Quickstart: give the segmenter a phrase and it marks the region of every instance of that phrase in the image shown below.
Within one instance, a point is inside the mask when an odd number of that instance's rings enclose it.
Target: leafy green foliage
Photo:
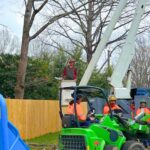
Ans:
[[[40,99],[58,99],[59,81],[54,78],[56,77],[60,77],[62,73],[62,71],[65,65],[66,59],[66,57],[62,50],[59,50],[58,53],[49,54],[47,53],[43,53],[38,57],[34,58],[36,59],[30,58],[27,69],[26,85],[25,94],[25,98]],[[30,94],[30,98],[29,96]]]
[[[1,94],[5,96],[6,97],[14,97],[14,93],[13,91],[16,81],[16,73],[19,57],[15,55],[11,56],[13,55],[7,54],[1,54],[0,59],[0,86],[1,84],[0,89]]]
[[[38,56],[34,57],[29,57],[28,59],[28,63],[26,75],[25,88],[25,94],[24,98],[29,99],[58,99],[58,92],[60,84],[60,81],[55,78],[56,77],[61,77],[62,75],[63,69],[66,65],[68,60],[70,57],[70,55],[66,54],[65,50],[61,47],[57,52],[53,53],[49,53],[43,52]],[[0,57],[0,91],[5,97],[9,97],[14,98],[14,88],[16,84],[16,76],[17,68],[19,60],[19,56],[15,55],[5,54],[1,54]],[[100,72],[96,69],[95,69],[90,80],[89,85],[94,85],[103,88],[108,89],[109,87],[108,80],[107,82],[107,77],[111,76],[112,71],[112,67],[105,69],[103,73],[98,73]],[[87,66],[87,63],[82,60],[82,50],[80,47],[76,47],[73,51],[72,49],[71,57],[75,59],[76,61],[75,67],[77,68],[77,84],[79,83],[82,77]]]
[[[110,68],[106,68],[103,73],[98,73],[100,72],[95,69],[89,83],[91,85],[97,86],[105,89],[109,89],[110,87],[108,80],[108,79],[111,75],[112,74],[112,70],[113,70],[111,66]]]

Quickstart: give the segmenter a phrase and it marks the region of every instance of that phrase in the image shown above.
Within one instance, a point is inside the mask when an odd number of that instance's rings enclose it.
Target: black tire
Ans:
[[[105,146],[104,150],[118,150],[118,148],[113,146]]]
[[[123,146],[121,150],[146,150],[142,143],[134,141],[127,141]]]
[[[136,141],[138,139],[136,137],[131,135],[129,132],[124,132],[126,133],[123,133],[126,138],[127,141]]]

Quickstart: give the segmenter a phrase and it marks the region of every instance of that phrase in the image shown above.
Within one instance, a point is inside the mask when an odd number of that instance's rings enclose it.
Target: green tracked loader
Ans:
[[[60,88],[60,114],[62,121],[62,129],[59,138],[59,150],[145,150],[148,145],[149,147],[150,137],[150,126],[146,119],[150,119],[150,115],[141,114],[134,120],[130,118],[125,118],[123,112],[119,111],[114,111],[110,109],[110,115],[104,115],[101,113],[97,113],[95,109],[92,104],[96,101],[98,102],[97,105],[102,104],[101,110],[105,104],[109,105],[107,98],[103,90],[97,87],[87,86],[76,86],[74,87],[66,87]],[[62,97],[63,90],[67,90],[73,92],[73,97],[75,113],[73,114],[65,114],[65,108],[63,108],[62,103],[63,98]],[[78,93],[82,94],[84,98],[83,102],[87,107],[87,120],[83,122],[78,120],[76,106],[76,98]],[[88,119],[90,111],[94,112],[95,119],[91,121]]]

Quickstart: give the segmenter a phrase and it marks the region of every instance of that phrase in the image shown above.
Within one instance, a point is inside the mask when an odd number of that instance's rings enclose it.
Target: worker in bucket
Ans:
[[[64,68],[63,73],[63,80],[76,80],[77,78],[77,71],[75,67],[75,61],[72,57],[68,62],[66,67]]]
[[[110,108],[111,108],[112,111],[119,110],[121,111],[121,108],[116,104],[117,98],[113,95],[111,95],[111,97],[110,95],[108,99],[110,107],[108,106],[108,104],[105,105],[103,110],[103,114],[110,114]]]

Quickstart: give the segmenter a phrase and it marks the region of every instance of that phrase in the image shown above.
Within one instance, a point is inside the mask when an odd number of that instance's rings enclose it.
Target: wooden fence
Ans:
[[[60,131],[61,129],[61,123],[59,115],[59,103],[58,101],[50,100],[19,100],[7,99],[8,117],[9,120],[16,126],[19,131],[22,138],[25,139],[29,139],[43,135],[51,132],[51,133]],[[86,112],[86,108],[87,108],[85,104],[83,104],[84,111]],[[67,109],[64,106],[63,110]]]
[[[46,100],[8,100],[10,99],[7,100],[8,116],[9,120],[17,127],[23,139],[28,139],[40,136],[47,133],[52,132],[56,132],[60,131],[61,127],[61,123],[59,117],[59,105],[58,101]]]

